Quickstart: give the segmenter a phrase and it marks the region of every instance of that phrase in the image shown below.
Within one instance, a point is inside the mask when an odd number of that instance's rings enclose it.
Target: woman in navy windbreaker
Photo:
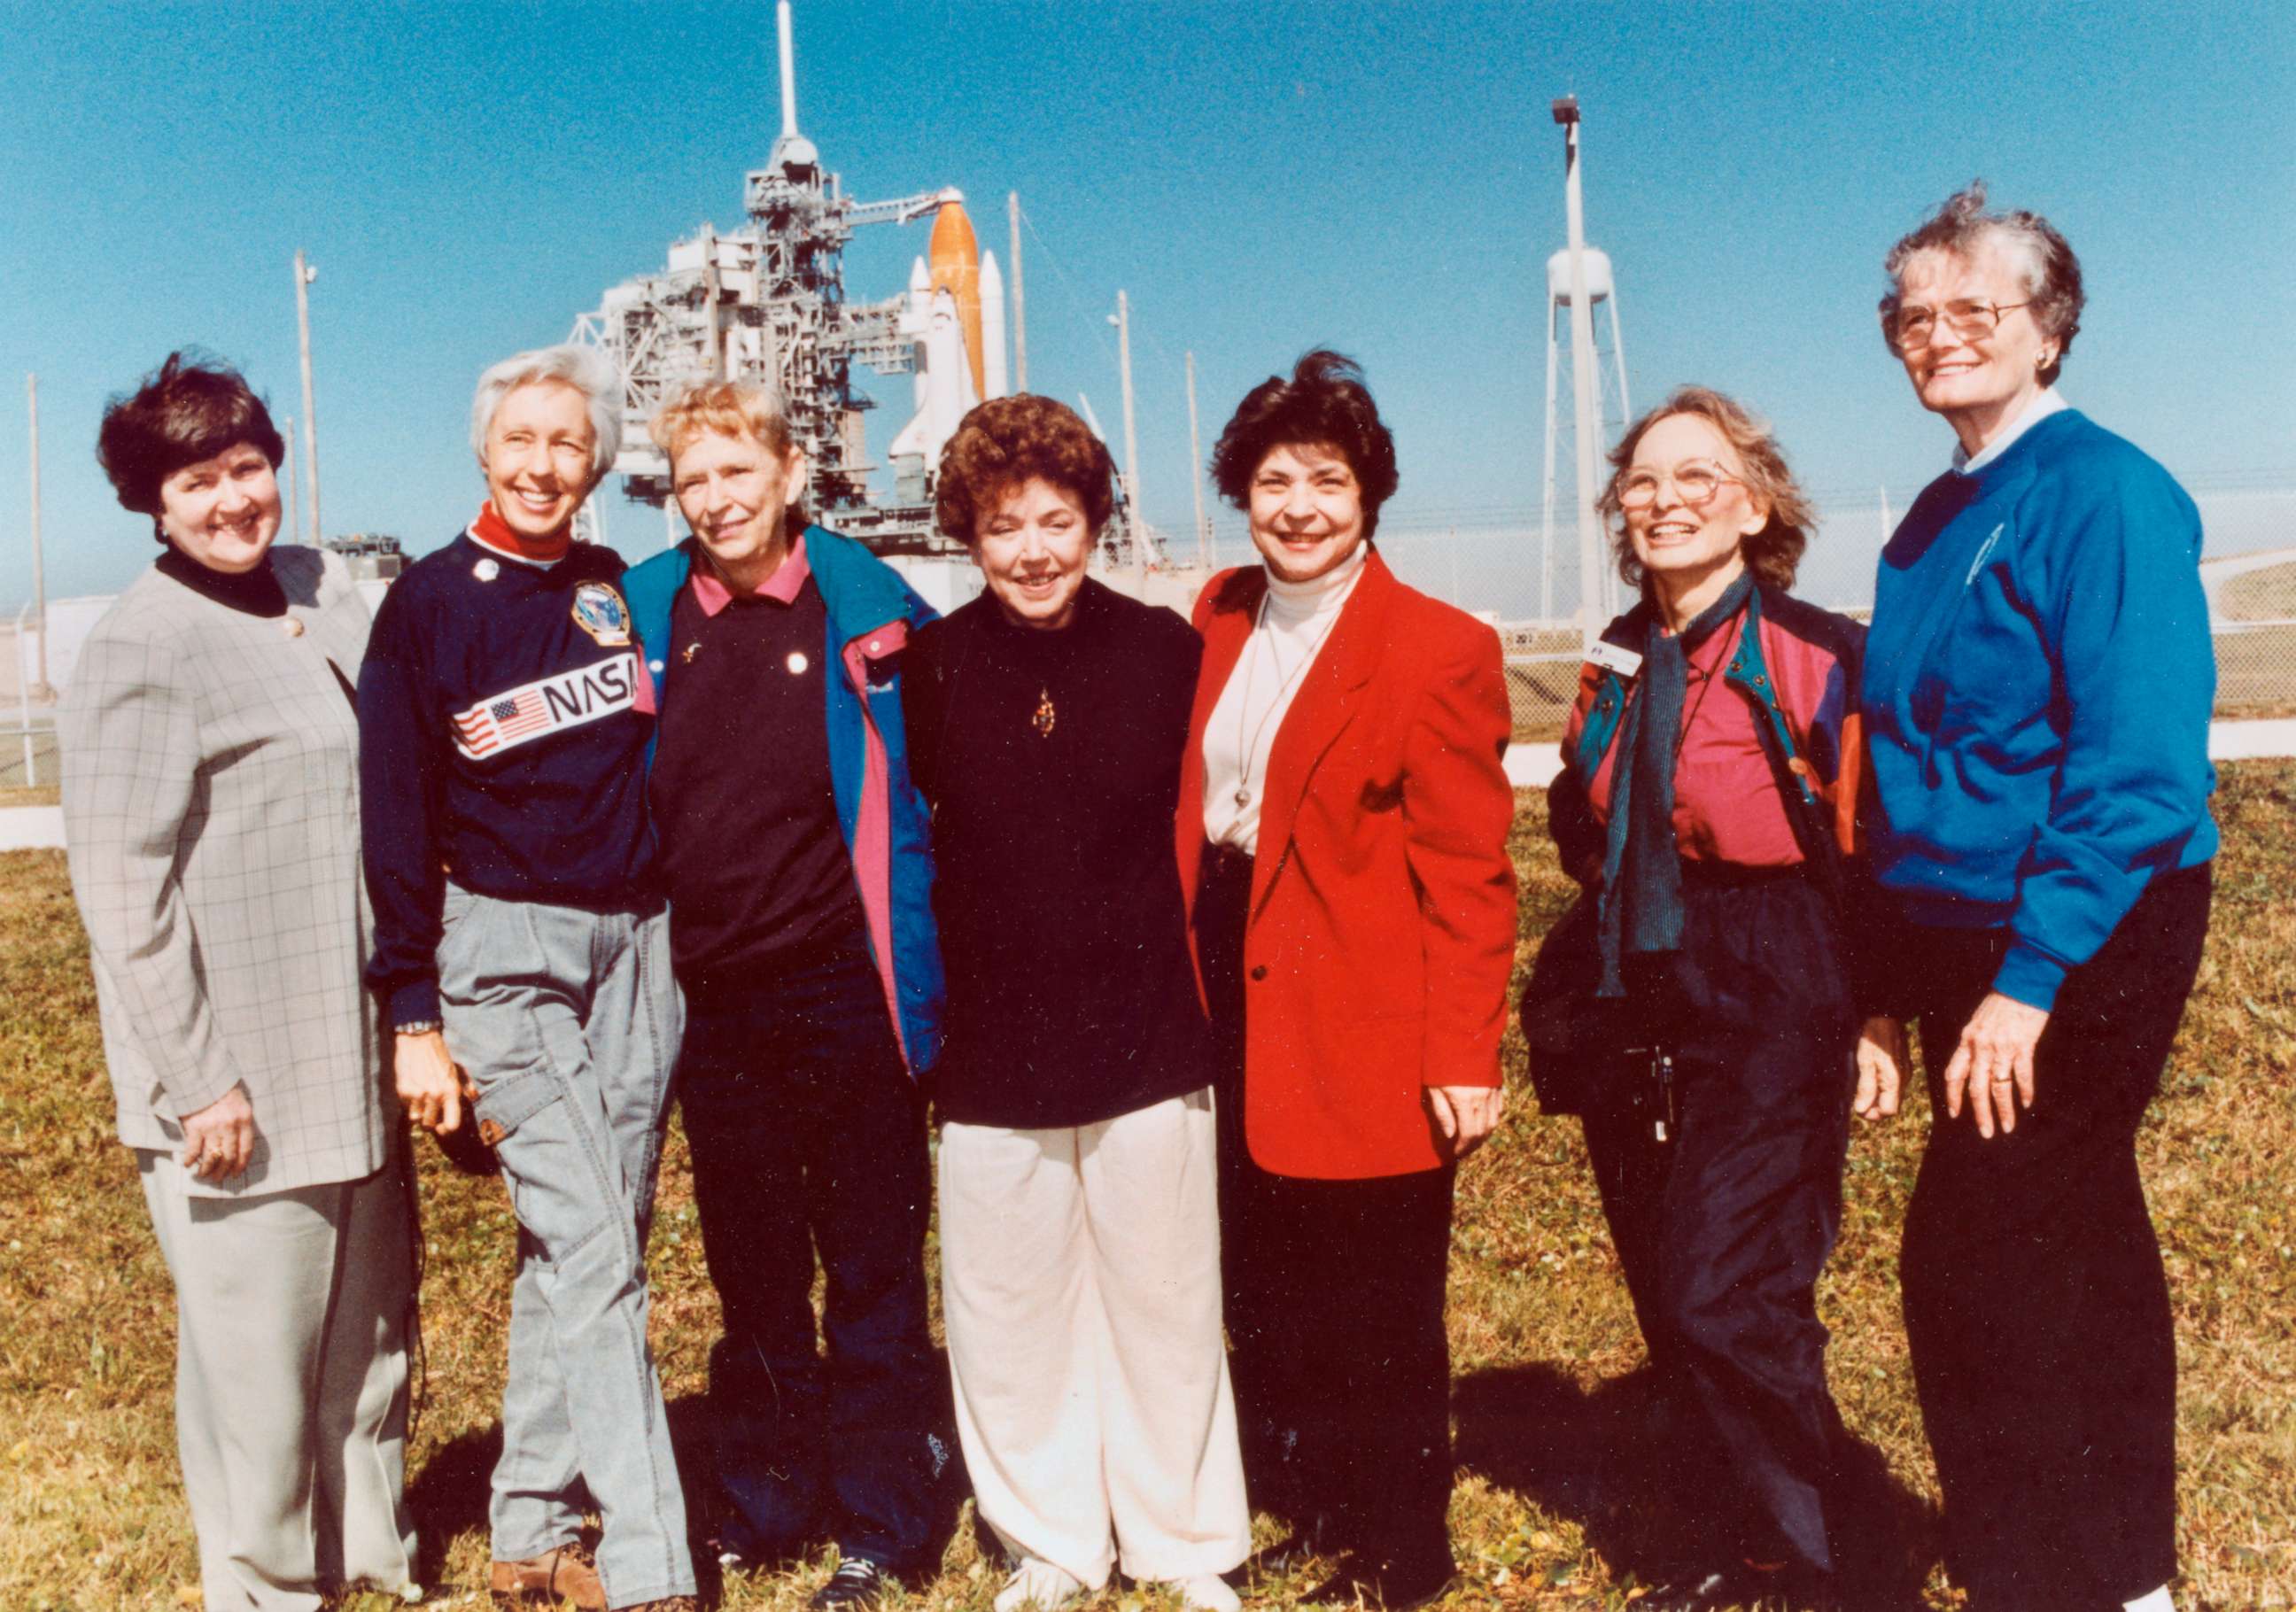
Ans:
[[[2174,1346],[2166,1282],[2133,1144],[2199,967],[2217,840],[2206,741],[2215,682],[2194,504],[2160,464],[2067,405],[2054,388],[2084,306],[2079,266],[2061,233],[2032,212],[1987,213],[1981,183],[1956,196],[1889,254],[1882,328],[1923,406],[1946,417],[1958,438],[1952,468],[1923,491],[1882,553],[1863,690],[1883,826],[1874,839],[1876,876],[1912,920],[1912,944],[1893,970],[1922,1027],[1933,1127],[1906,1223],[1901,1278],[1913,1363],[1945,1502],[1948,1569],[1979,1608],[2169,1608],[2174,1542]]]
[[[1588,889],[1592,934],[1558,928],[1548,947],[1600,955],[1595,1019],[1578,1044],[1587,1145],[1648,1350],[1697,1485],[1677,1502],[1696,1546],[1644,1606],[1677,1608],[1831,1600],[1841,1522],[1833,1505],[1838,1416],[1827,1389],[1814,1288],[1835,1239],[1849,1116],[1895,1110],[1897,1027],[1865,1017],[1873,994],[1855,963],[1855,834],[1862,754],[1855,696],[1864,632],[1857,624],[1788,595],[1811,514],[1767,427],[1730,397],[1685,387],[1628,430],[1603,496],[1622,574],[1644,596],[1590,651],[1550,799],[1550,819],[1563,866]]]

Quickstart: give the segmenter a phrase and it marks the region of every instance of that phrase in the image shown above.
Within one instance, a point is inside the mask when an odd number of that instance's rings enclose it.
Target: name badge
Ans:
[[[1587,662],[1630,680],[1637,675],[1644,657],[1638,652],[1602,640],[1596,640],[1585,651],[1585,658]]]

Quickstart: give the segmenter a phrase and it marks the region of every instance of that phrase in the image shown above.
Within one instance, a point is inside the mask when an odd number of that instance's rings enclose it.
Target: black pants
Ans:
[[[929,1339],[922,1254],[931,1194],[924,1103],[898,1054],[880,977],[865,953],[849,947],[806,967],[778,971],[737,1002],[692,1005],[678,1079],[708,1266],[724,1310],[725,1334],[710,1354],[709,1414],[726,1543],[754,1560],[795,1552],[825,1531],[845,1552],[905,1574],[920,1570],[940,1542],[947,1427],[947,1378]],[[825,1363],[817,1350],[810,1297],[816,1250],[825,1281]]]
[[[1455,1168],[1355,1181],[1275,1176],[1250,1162],[1242,1133],[1243,1030],[1242,944],[1251,863],[1238,855],[1208,852],[1196,912],[1199,944],[1225,1076],[1219,1092],[1223,1304],[1253,1502],[1317,1531],[1325,1548],[1352,1551],[1357,1567],[1406,1584],[1438,1580],[1452,1570],[1446,1520],[1453,1473],[1448,1420],[1449,1362],[1444,1310]]]
[[[1642,1331],[1670,1411],[1676,1469],[1691,1477],[1680,1499],[1689,1527],[1717,1558],[1786,1556],[1822,1573],[1834,1570],[1834,1518],[1829,1513],[1841,1429],[1824,1371],[1827,1331],[1816,1314],[1814,1290],[1840,1226],[1843,1161],[1854,1085],[1854,1021],[1832,908],[1797,871],[1733,876],[1685,871],[1684,952],[1655,968],[1631,970],[1628,1023],[1674,1060],[1680,1109],[1667,1141],[1617,1099],[1631,1061],[1622,1055],[1609,1075],[1610,1096],[1591,1105],[1584,1121],[1590,1159]]]
[[[2156,877],[2103,948],[2064,982],[2035,1054],[2036,1101],[2013,1132],[1983,1140],[1968,1115],[1946,1117],[1940,1079],[1967,1019],[1989,990],[2007,943],[2000,931],[1917,930],[1905,972],[1920,986],[1920,1027],[1933,1125],[1906,1222],[1900,1273],[1912,1362],[1944,1497],[1948,1570],[1979,1608],[2112,1608],[2173,1578],[2175,1362],[2169,1297],[2133,1145],[2199,967],[2211,899],[2208,866]]]

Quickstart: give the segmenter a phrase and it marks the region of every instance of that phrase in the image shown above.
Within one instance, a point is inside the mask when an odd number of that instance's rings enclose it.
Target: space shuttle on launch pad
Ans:
[[[970,407],[1006,393],[1004,282],[994,257],[980,253],[961,192],[949,186],[880,201],[855,200],[797,125],[791,0],[776,0],[782,124],[767,163],[747,173],[742,197],[748,225],[727,233],[709,225],[671,245],[665,267],[608,289],[595,311],[578,316],[570,340],[603,348],[623,373],[624,444],[614,466],[630,499],[660,507],[668,501],[668,465],[644,430],[654,411],[687,384],[709,378],[760,380],[776,389],[809,466],[808,503],[826,522],[885,552],[939,553],[951,545],[933,529],[931,479],[943,447]],[[841,251],[857,226],[922,221],[933,220],[927,253],[915,260],[906,290],[879,301],[846,299]],[[884,450],[890,467],[871,465],[862,422],[876,400],[854,386],[857,364],[887,375],[912,372],[911,415]],[[890,488],[871,485],[879,468],[892,471]]]

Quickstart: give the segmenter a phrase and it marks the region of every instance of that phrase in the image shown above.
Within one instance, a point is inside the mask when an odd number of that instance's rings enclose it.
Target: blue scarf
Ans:
[[[1754,585],[1751,573],[1743,573],[1679,634],[1668,634],[1657,608],[1648,606],[1637,696],[1629,702],[1619,737],[1610,804],[1599,928],[1603,970],[1598,997],[1624,996],[1623,956],[1679,952],[1684,920],[1680,860],[1673,823],[1676,766],[1680,747],[1689,654],[1744,608]]]

